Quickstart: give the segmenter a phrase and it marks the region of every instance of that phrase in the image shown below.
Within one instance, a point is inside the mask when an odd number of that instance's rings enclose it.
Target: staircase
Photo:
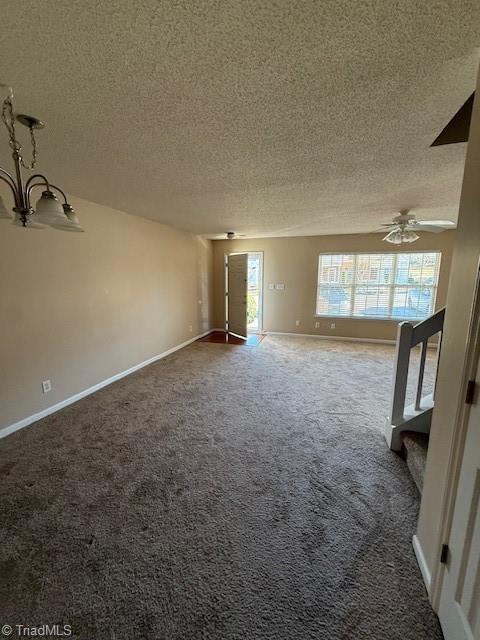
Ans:
[[[402,454],[406,462],[411,474],[420,494],[422,493],[424,476],[426,464],[429,438],[428,434],[411,432],[406,431],[402,435],[403,442],[402,445]]]
[[[415,468],[417,487],[423,483],[423,471],[420,478],[418,468],[422,461],[425,462],[432,414],[434,403],[434,393],[422,396],[423,382],[428,344],[429,339],[439,333],[439,338],[437,347],[439,356],[440,352],[445,312],[443,308],[425,320],[415,325],[407,321],[399,324],[397,333],[396,354],[391,412],[385,428],[385,437],[391,450],[399,452],[404,451],[408,464]],[[407,407],[405,405],[411,350],[419,345],[421,346],[420,363],[416,391],[415,402]]]

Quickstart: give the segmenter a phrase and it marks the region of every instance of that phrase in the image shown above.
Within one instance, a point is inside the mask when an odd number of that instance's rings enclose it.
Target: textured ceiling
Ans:
[[[480,6],[477,1],[359,0],[270,0],[194,1],[3,0],[0,80],[14,85],[18,111],[31,112],[47,121],[48,129],[39,133],[40,168],[74,195],[202,234],[217,234],[230,229],[250,235],[299,235],[373,231],[400,209],[411,208],[423,218],[456,217],[466,144],[429,148],[432,141],[474,89],[480,41]],[[6,132],[0,150],[2,165],[8,164]]]

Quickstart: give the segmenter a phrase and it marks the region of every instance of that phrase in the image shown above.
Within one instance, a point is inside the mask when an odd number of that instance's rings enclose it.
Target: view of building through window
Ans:
[[[437,252],[419,253],[399,253],[349,254],[321,254],[319,258],[316,315],[329,316],[366,317],[401,319],[423,319],[432,314],[434,310],[441,254]]]

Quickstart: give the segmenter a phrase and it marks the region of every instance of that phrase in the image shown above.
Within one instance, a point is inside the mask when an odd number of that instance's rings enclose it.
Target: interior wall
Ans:
[[[460,205],[458,224],[447,304],[435,404],[432,421],[427,462],[417,535],[429,572],[433,575],[439,566],[439,550],[442,542],[441,538],[442,506],[447,489],[449,465],[454,444],[457,411],[463,402],[462,381],[466,358],[466,351],[480,258],[480,82],[479,78],[471,124]]]
[[[395,340],[398,321],[373,319],[315,317],[317,283],[318,255],[323,252],[381,252],[406,250],[405,246],[400,247],[382,242],[382,234],[355,234],[281,238],[213,240],[214,268],[214,327],[224,328],[225,309],[224,256],[227,252],[246,251],[264,251],[264,331],[299,333],[388,340]],[[447,231],[440,234],[423,234],[415,244],[408,247],[408,251],[439,250],[442,254],[436,307],[441,309],[445,304],[455,231]],[[268,283],[285,283],[285,290],[269,290]],[[314,326],[319,321],[319,328]],[[330,327],[335,322],[335,328]]]
[[[212,251],[211,242],[145,219],[79,199],[71,198],[86,231],[82,234],[61,232],[52,229],[30,230],[15,227],[5,220],[0,222],[0,429],[29,416],[208,330],[211,324],[212,304],[210,285],[212,277]],[[52,381],[52,391],[44,395],[41,384],[46,378]]]

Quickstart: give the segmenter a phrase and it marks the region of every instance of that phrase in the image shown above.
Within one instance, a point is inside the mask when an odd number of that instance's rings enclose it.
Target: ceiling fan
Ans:
[[[440,233],[445,230],[455,227],[455,222],[448,220],[416,220],[415,214],[411,214],[407,211],[402,211],[400,214],[394,217],[391,223],[383,224],[381,226],[391,228],[389,232],[383,239],[383,240],[393,244],[410,243],[414,242],[420,238],[415,231],[422,231],[434,233]]]
[[[223,240],[226,239],[231,240],[245,237],[245,234],[239,234],[233,231],[229,231],[215,236],[211,236],[211,239],[219,240]]]

